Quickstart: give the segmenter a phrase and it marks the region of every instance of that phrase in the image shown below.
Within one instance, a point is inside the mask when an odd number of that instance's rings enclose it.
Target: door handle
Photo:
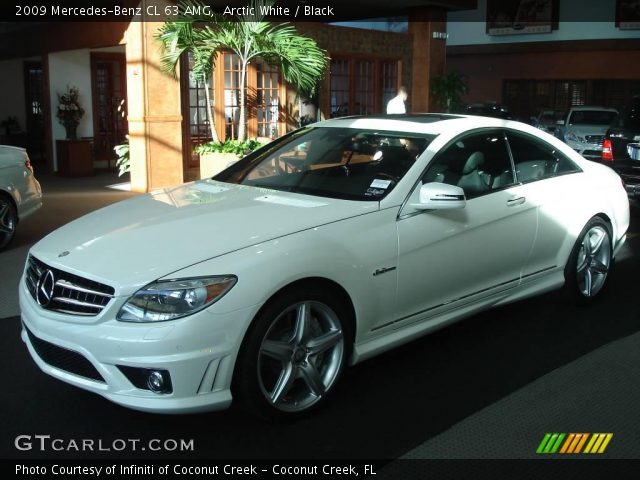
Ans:
[[[511,199],[507,201],[507,206],[515,206],[522,205],[524,202],[525,204],[526,199],[525,197],[520,197],[512,199]]]

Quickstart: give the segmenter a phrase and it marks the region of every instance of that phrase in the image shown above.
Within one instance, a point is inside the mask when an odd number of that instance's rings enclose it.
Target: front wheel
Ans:
[[[612,262],[612,246],[610,230],[607,224],[601,218],[593,218],[587,224],[578,238],[565,269],[565,275],[566,281],[565,290],[568,295],[583,301],[593,299],[601,293],[605,286]]]
[[[255,320],[247,335],[237,361],[234,377],[234,393],[249,410],[262,417],[271,420],[294,418],[323,403],[336,383],[344,367],[349,351],[346,317],[346,310],[341,304],[319,292],[299,290],[283,294],[268,304]]]

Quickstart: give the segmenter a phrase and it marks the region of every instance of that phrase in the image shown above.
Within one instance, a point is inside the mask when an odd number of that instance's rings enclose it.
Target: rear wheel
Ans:
[[[247,335],[239,356],[234,377],[234,393],[249,410],[262,417],[271,420],[295,418],[318,406],[325,401],[341,374],[350,351],[347,331],[346,310],[340,303],[317,291],[302,289],[283,294],[271,301],[255,320]]]
[[[14,236],[17,223],[17,213],[12,201],[4,195],[0,195],[0,250],[10,243]]]
[[[572,297],[582,301],[588,301],[599,295],[605,287],[612,261],[612,245],[609,227],[602,219],[596,217],[589,221],[578,238],[565,269],[565,276],[566,280],[565,291]]]

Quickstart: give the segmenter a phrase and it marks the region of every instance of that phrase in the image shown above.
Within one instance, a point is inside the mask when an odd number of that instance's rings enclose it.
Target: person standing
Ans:
[[[398,90],[397,95],[388,102],[386,108],[386,114],[406,114],[406,107],[405,103],[408,97],[407,89],[402,85]]]

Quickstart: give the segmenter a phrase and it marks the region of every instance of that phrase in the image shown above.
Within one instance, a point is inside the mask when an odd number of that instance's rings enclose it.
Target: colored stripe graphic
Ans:
[[[543,438],[537,449],[536,453],[553,454],[557,452],[562,442],[566,435],[565,433],[547,433]]]
[[[546,433],[543,438],[538,447],[535,453],[542,454],[578,454],[582,453],[589,454],[600,454],[604,453],[613,436],[613,433],[571,433],[567,434],[563,433]]]
[[[612,433],[596,433],[598,434],[593,434],[591,439],[584,452],[593,454],[598,453],[603,453],[608,445],[613,435]]]

